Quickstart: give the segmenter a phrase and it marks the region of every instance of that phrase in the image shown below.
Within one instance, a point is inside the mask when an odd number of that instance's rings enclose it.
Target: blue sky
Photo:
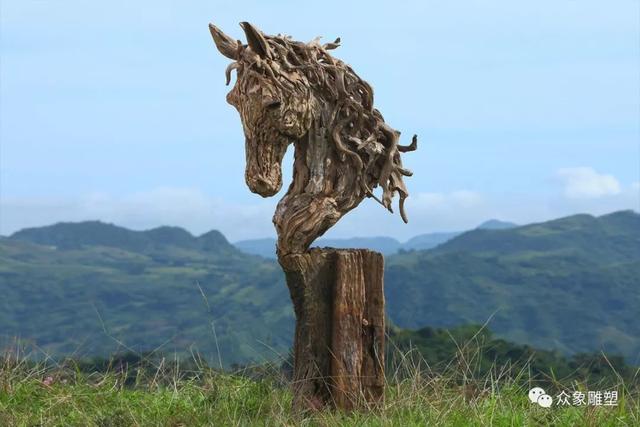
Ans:
[[[416,173],[407,182],[411,195],[407,202],[409,226],[368,200],[330,231],[332,236],[392,235],[402,240],[418,233],[469,228],[491,217],[525,223],[581,212],[600,214],[619,209],[640,209],[640,4],[638,0],[586,1],[490,1],[324,2],[303,7],[299,2],[110,1],[102,2],[34,0],[3,0],[1,18],[0,109],[0,233],[66,220],[99,219],[139,229],[165,224],[180,225],[197,234],[217,227],[233,240],[274,235],[270,219],[279,196],[263,200],[244,187],[244,141],[238,114],[225,101],[224,70],[228,61],[215,50],[206,26],[210,20],[237,39],[243,37],[238,22],[248,20],[267,33],[286,33],[305,41],[322,34],[329,41],[340,35],[344,43],[335,53],[375,87],[376,104],[390,124],[408,138],[415,132],[420,136],[420,150],[406,155],[405,164]],[[290,175],[291,152],[285,160],[285,178]]]

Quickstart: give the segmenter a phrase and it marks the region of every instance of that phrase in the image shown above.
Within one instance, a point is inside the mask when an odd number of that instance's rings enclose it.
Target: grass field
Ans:
[[[72,363],[47,367],[43,364],[35,364],[14,355],[4,358],[0,370],[0,426],[295,426],[433,426],[640,426],[640,403],[636,388],[622,383],[612,386],[619,394],[617,406],[553,406],[546,409],[530,402],[527,396],[529,388],[534,384],[524,369],[510,376],[504,368],[494,369],[483,378],[473,378],[471,367],[452,366],[448,372],[431,375],[428,370],[406,361],[390,372],[384,405],[348,414],[329,410],[305,415],[292,412],[288,380],[277,367],[262,367],[231,373],[221,373],[192,361],[186,366],[161,359],[148,369],[112,365],[106,372],[86,372]],[[594,387],[576,383],[557,386],[586,392]]]

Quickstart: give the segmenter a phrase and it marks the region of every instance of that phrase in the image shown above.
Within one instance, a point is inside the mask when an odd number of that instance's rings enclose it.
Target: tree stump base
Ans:
[[[278,258],[285,273],[296,317],[294,345],[293,410],[316,411],[328,406],[345,410],[374,405],[382,402],[384,393],[384,319],[383,269],[384,259],[381,253],[363,249],[352,249],[314,248],[305,253],[288,255]]]

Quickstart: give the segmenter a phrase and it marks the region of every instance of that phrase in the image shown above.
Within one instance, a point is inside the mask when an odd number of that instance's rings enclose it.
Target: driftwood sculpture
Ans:
[[[247,22],[242,22],[247,44],[235,40],[210,23],[210,32],[219,51],[233,62],[226,68],[226,80],[229,85],[233,69],[237,72],[236,82],[226,99],[240,114],[245,136],[246,165],[245,180],[250,190],[264,197],[274,196],[282,187],[281,162],[289,144],[295,146],[293,180],[272,218],[278,235],[277,250],[278,259],[285,273],[296,316],[296,332],[294,342],[294,408],[318,410],[326,405],[349,409],[362,402],[377,402],[383,398],[384,374],[383,364],[384,337],[383,257],[379,253],[362,249],[339,250],[327,248],[308,250],[311,243],[367,197],[373,198],[391,212],[393,195],[398,194],[400,215],[407,222],[403,204],[409,194],[402,179],[412,173],[402,167],[401,153],[417,149],[416,135],[408,146],[399,145],[399,132],[387,125],[379,111],[373,107],[373,89],[348,66],[328,52],[338,47],[341,39],[323,45],[316,39],[308,43],[296,41],[287,36],[268,36]],[[377,186],[383,190],[380,198],[372,193]]]

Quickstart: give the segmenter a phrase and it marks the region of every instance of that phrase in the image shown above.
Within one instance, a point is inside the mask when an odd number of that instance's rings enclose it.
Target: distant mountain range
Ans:
[[[380,252],[385,255],[391,255],[396,253],[401,250],[421,250],[430,249],[439,245],[463,233],[464,232],[441,232],[429,233],[418,235],[403,243],[393,238],[384,236],[374,237],[359,237],[340,239],[333,239],[321,238],[312,246],[319,247],[350,248],[364,248],[374,250]],[[260,256],[271,259],[275,259],[276,255],[275,251],[276,241],[274,238],[262,238],[260,239],[254,239],[242,240],[234,243],[235,246],[243,252]],[[513,223],[492,219],[479,225],[476,229],[506,229],[518,226]]]
[[[275,262],[242,253],[215,230],[196,237],[178,227],[161,227],[146,231],[136,231],[96,221],[78,223],[64,223],[22,230],[0,241],[0,348],[17,337],[33,341],[51,354],[106,355],[120,349],[157,349],[184,352],[192,346],[205,354],[217,356],[220,347],[220,358],[227,363],[273,357],[270,347],[285,351],[289,348],[293,325],[288,293],[280,268]]]
[[[294,325],[289,294],[277,262],[241,252],[216,230],[197,237],[176,227],[162,227],[146,231],[134,231],[101,222],[82,222],[27,229],[0,240],[0,347],[10,344],[15,337],[32,342],[53,355],[107,355],[118,348],[186,353],[198,350],[217,364],[219,353],[223,363],[261,361],[289,352]],[[502,229],[477,229],[461,234],[430,250],[407,250],[385,257],[385,293],[389,318],[400,328],[446,327],[487,322],[496,337],[568,354],[602,350],[623,355],[631,364],[640,364],[640,241],[640,215],[629,210],[602,216],[576,215],[542,223]]]
[[[640,214],[630,211],[623,211],[602,216],[576,215],[547,222],[503,230],[474,230],[463,234],[429,251],[417,251],[387,258],[385,278],[387,309],[394,321],[403,327],[415,328],[424,325],[447,327],[460,324],[479,322],[490,319],[490,328],[503,338],[544,348],[552,348],[568,353],[605,349],[610,352],[623,354],[631,363],[640,364],[640,322],[636,321],[640,308]]]
[[[52,247],[63,250],[76,250],[91,246],[101,246],[139,252],[146,252],[161,251],[170,246],[199,251],[231,254],[236,252],[223,235],[219,231],[213,230],[196,238],[183,228],[164,226],[145,231],[135,231],[98,221],[87,221],[79,223],[58,223],[54,225],[45,227],[23,229],[10,236],[10,240],[29,242]]]

